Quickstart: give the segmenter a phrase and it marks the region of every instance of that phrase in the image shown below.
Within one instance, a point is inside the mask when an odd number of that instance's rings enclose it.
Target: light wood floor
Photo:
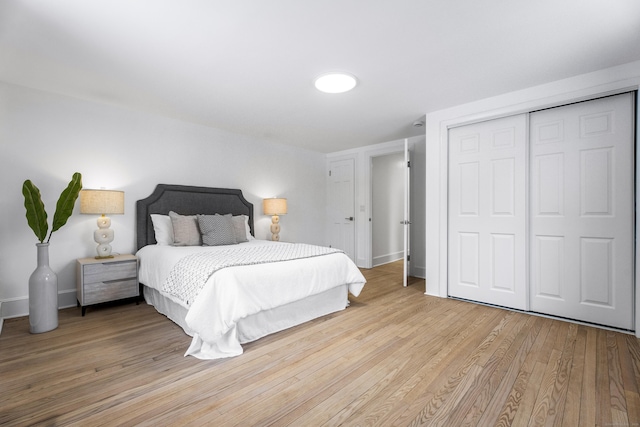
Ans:
[[[314,426],[357,425],[403,426],[432,425],[489,425],[638,426],[640,422],[640,344],[634,336],[458,301],[424,296],[424,281],[416,280],[403,289],[397,264],[364,271],[369,281],[360,297],[352,299],[349,309],[245,345],[243,356],[210,362],[182,356],[191,340],[178,327],[146,305],[126,304],[89,309],[83,319],[79,309],[60,310],[60,328],[44,334],[29,335],[27,318],[6,320],[0,339],[0,425],[240,425]]]

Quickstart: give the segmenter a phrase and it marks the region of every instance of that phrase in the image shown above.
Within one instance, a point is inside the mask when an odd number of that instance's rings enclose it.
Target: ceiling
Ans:
[[[426,113],[472,101],[640,59],[640,0],[329,0],[317,1],[285,0],[1,0],[0,5],[0,81],[149,112],[267,140],[326,153],[408,137],[424,131],[411,125]],[[359,85],[346,94],[324,94],[313,87],[314,78],[329,71],[346,71],[358,77]]]

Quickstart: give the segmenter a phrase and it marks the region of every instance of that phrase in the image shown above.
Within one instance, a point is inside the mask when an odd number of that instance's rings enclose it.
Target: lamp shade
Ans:
[[[270,198],[268,199],[263,199],[263,211],[265,215],[282,215],[287,214],[287,198]]]
[[[80,191],[80,212],[83,214],[124,214],[124,192],[115,190],[97,190],[89,189]]]

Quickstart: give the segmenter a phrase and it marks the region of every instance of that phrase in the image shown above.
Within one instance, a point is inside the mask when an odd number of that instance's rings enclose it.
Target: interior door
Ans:
[[[343,250],[355,263],[355,171],[353,159],[330,161],[329,180],[329,206],[330,228],[330,239],[329,246]]]
[[[410,186],[411,182],[410,165],[411,156],[410,155],[408,139],[404,139],[404,163],[406,166],[404,176],[404,205],[403,236],[404,250],[403,273],[403,286],[408,286],[408,278],[410,274],[410,229],[411,225],[410,218],[410,194],[411,189]]]
[[[449,241],[448,291],[450,296],[519,309],[527,309],[526,266],[526,159],[527,114],[518,115],[455,128],[449,130],[449,191],[448,235]]]
[[[530,118],[531,134],[531,279],[530,294],[532,311],[626,329],[633,329],[634,175],[633,94],[624,94],[532,113]]]

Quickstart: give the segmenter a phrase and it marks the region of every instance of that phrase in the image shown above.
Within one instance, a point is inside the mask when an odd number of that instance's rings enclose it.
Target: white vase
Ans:
[[[29,279],[29,320],[31,333],[43,333],[57,328],[58,324],[58,297],[57,274],[49,267],[49,243],[37,243],[37,267],[31,275]]]

